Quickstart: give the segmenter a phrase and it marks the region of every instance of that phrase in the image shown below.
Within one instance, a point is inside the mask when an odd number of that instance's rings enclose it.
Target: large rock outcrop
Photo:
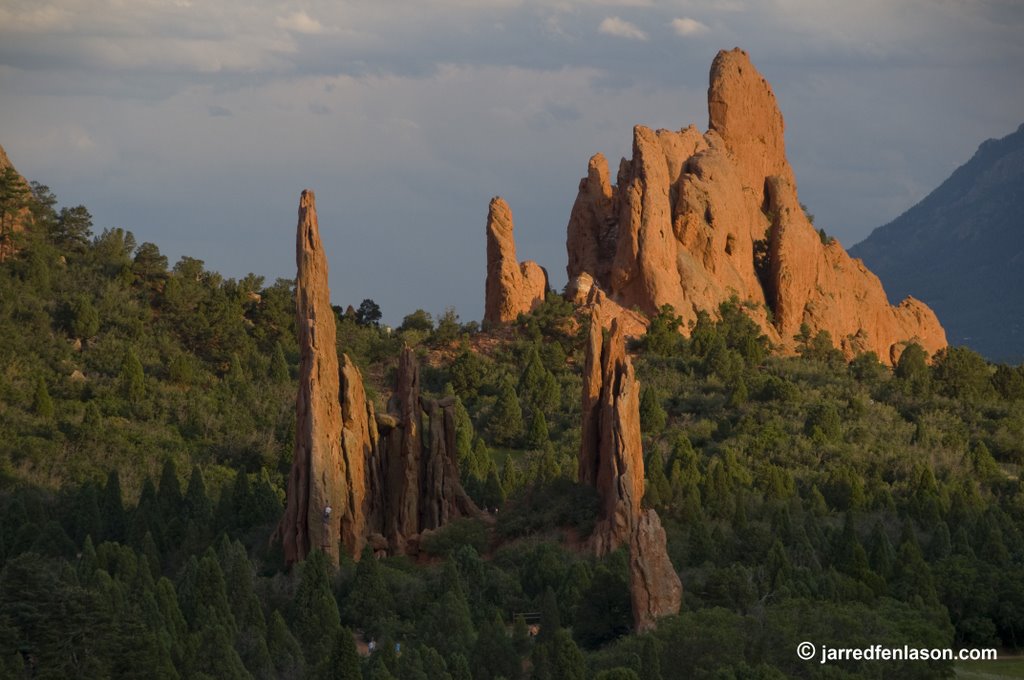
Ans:
[[[278,529],[287,563],[302,560],[314,548],[319,548],[337,560],[342,518],[348,509],[359,504],[349,498],[348,472],[342,454],[342,411],[339,399],[339,365],[336,344],[336,329],[328,283],[328,266],[319,235],[314,193],[307,189],[302,193],[299,206],[296,251],[297,266],[296,299],[296,315],[300,353],[299,386],[296,402],[296,432],[292,466],[289,479],[285,514]]]
[[[487,269],[484,323],[493,326],[513,321],[522,313],[527,313],[543,301],[548,287],[546,272],[534,261],[518,262],[514,240],[512,213],[507,203],[499,196],[490,201],[487,223]]]
[[[286,511],[273,537],[281,544],[288,565],[303,560],[312,549],[321,549],[335,562],[342,551],[357,559],[368,542],[376,554],[415,554],[421,533],[436,529],[455,518],[483,515],[460,486],[455,447],[455,399],[430,400],[420,396],[419,367],[412,349],[405,347],[400,355],[395,389],[388,403],[387,413],[378,414],[367,397],[361,373],[347,355],[337,353],[335,315],[330,303],[327,262],[320,239],[313,192],[306,190],[300,200],[296,250],[297,258],[296,309],[300,352],[299,387],[296,402],[296,441],[288,483]]]
[[[931,309],[910,297],[895,308],[889,305],[879,280],[859,261],[851,259],[836,241],[819,236],[799,203],[793,173],[784,154],[784,122],[771,88],[742,50],[721,51],[712,63],[708,93],[710,129],[702,135],[693,125],[677,132],[634,127],[633,159],[621,161],[615,186],[610,181],[607,161],[600,153],[591,158],[571,213],[567,231],[568,276],[571,283],[586,274],[619,306],[654,314],[667,303],[687,322],[695,320],[699,309],[715,313],[722,302],[738,296],[772,342],[786,352],[795,349],[794,337],[806,322],[813,333],[825,329],[848,357],[862,351],[875,351],[882,361],[892,361],[906,342],[917,341],[931,353],[946,345],[945,333]]]
[[[605,339],[599,310],[592,313],[583,377],[582,412],[583,427],[579,460],[579,480],[596,488],[599,499],[599,514],[590,542],[598,557],[627,544],[630,554],[630,587],[635,626],[640,631],[652,629],[660,617],[677,613],[681,605],[682,589],[678,575],[668,558],[665,534],[656,511],[642,508],[645,477],[639,413],[639,384],[635,377],[631,361],[625,351],[625,339],[621,323],[616,319],[612,321],[609,336]]]

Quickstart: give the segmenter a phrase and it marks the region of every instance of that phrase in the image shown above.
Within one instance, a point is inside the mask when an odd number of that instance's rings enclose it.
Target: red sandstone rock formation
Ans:
[[[319,237],[313,192],[306,190],[301,197],[298,222],[296,307],[301,355],[298,396],[296,402],[297,427],[293,463],[289,478],[286,510],[274,536],[282,544],[287,564],[303,560],[312,548],[322,549],[333,561],[338,559],[339,549],[357,559],[368,543],[376,554],[415,553],[421,533],[439,528],[454,518],[483,515],[460,486],[455,450],[455,399],[425,400],[420,396],[418,363],[412,350],[405,346],[399,360],[397,383],[386,414],[376,414],[372,402],[367,399],[361,373],[346,354],[338,361],[334,312],[330,305],[327,263]],[[424,432],[424,410],[428,429]]]
[[[6,154],[2,146],[0,146],[0,171],[4,185],[11,179],[11,186],[6,188],[7,191],[13,190],[16,194],[8,194],[0,208],[0,263],[16,251],[14,240],[15,236],[29,227],[32,221],[32,216],[28,207],[25,203],[31,195],[29,184],[16,170]]]
[[[498,325],[514,321],[520,313],[527,313],[542,302],[547,290],[547,276],[543,269],[533,261],[517,262],[512,215],[508,204],[498,196],[490,201],[487,225],[487,271],[484,322],[489,325]]]
[[[637,632],[646,632],[656,627],[657,620],[664,616],[678,613],[682,599],[682,587],[678,575],[667,554],[666,535],[656,512],[652,509],[642,510],[630,540],[630,586],[632,611]]]
[[[697,310],[716,312],[720,303],[734,296],[752,304],[751,314],[771,340],[785,352],[795,349],[794,336],[805,322],[814,333],[825,329],[849,358],[860,351],[875,351],[882,361],[892,361],[904,344],[916,340],[931,354],[946,344],[945,333],[931,309],[910,297],[896,308],[889,305],[879,280],[858,260],[851,259],[837,242],[823,243],[798,202],[794,177],[784,153],[784,123],[771,88],[741,49],[719,52],[711,68],[709,92],[709,129],[703,136],[692,125],[677,132],[635,127],[632,159],[621,161],[616,185],[611,185],[606,159],[598,153],[590,161],[571,214],[567,230],[568,272],[570,283],[586,273],[619,307],[653,313],[667,303],[686,321],[695,321]]]
[[[347,354],[343,354],[341,360],[339,393],[342,417],[341,441],[342,447],[342,462],[341,467],[344,472],[344,483],[348,491],[347,502],[341,524],[342,546],[348,555],[359,556],[365,544],[367,531],[373,526],[375,509],[379,513],[379,504],[374,503],[371,491],[378,482],[379,475],[374,473],[379,469],[378,431],[372,402],[367,400],[361,374]]]
[[[681,583],[667,555],[665,533],[656,512],[641,507],[644,490],[644,466],[639,417],[639,384],[635,378],[631,362],[625,352],[625,343],[621,323],[613,319],[609,338],[604,340],[601,320],[595,311],[592,317],[583,378],[582,414],[583,426],[579,466],[579,481],[596,487],[599,498],[599,516],[590,542],[599,557],[628,543],[630,552],[630,585],[635,625],[640,632],[654,627],[658,618],[679,612],[682,592]]]
[[[639,416],[639,384],[635,378],[631,362],[625,353],[624,337],[619,322],[613,321],[608,341],[604,342],[601,321],[593,314],[591,324],[583,378],[583,427],[579,465],[579,480],[597,487],[600,501],[599,518],[591,538],[597,555],[607,554],[628,542],[640,512],[644,489],[644,469]]]
[[[318,230],[314,193],[308,189],[302,193],[299,206],[296,253],[298,270],[296,289],[297,324],[300,351],[299,388],[296,403],[297,425],[292,467],[289,478],[286,511],[278,529],[287,564],[301,561],[314,547],[322,550],[337,561],[342,518],[354,503],[350,502],[347,481],[350,471],[345,469],[342,453],[342,414],[339,399],[339,369],[336,345],[336,329],[328,285],[328,268]],[[324,513],[329,505],[332,511],[329,518]]]
[[[400,357],[396,388],[389,402],[384,449],[387,453],[386,502],[380,532],[386,540],[392,553],[411,553],[417,551],[420,534],[439,528],[455,518],[478,516],[482,514],[461,486],[455,455],[455,403],[453,398],[434,400],[421,398],[419,387],[419,367],[413,349],[404,347]],[[424,431],[424,411],[427,427]]]

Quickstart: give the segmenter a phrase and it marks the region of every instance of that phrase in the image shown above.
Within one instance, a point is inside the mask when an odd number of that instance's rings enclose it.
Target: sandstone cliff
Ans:
[[[880,282],[857,260],[851,259],[836,241],[824,242],[800,207],[794,177],[784,152],[784,123],[771,88],[741,49],[720,52],[712,63],[708,95],[710,129],[702,136],[693,125],[677,132],[635,127],[632,159],[621,161],[615,185],[611,183],[606,159],[598,153],[590,160],[586,177],[582,179],[567,229],[568,273],[571,289],[587,274],[622,309],[638,308],[650,315],[667,303],[687,322],[695,320],[698,310],[716,311],[720,303],[734,296],[750,304],[751,314],[771,340],[784,351],[794,350],[794,336],[805,322],[814,333],[826,329],[848,358],[861,351],[874,350],[882,361],[892,361],[907,341],[919,342],[931,353],[946,345],[945,333],[931,309],[910,297],[895,308],[888,304]]]
[[[490,201],[487,223],[487,270],[484,320],[485,324],[493,326],[514,321],[520,313],[527,313],[543,301],[547,290],[547,276],[543,269],[533,261],[518,262],[514,240],[512,215],[508,204],[499,196]]]
[[[630,589],[635,625],[640,632],[654,627],[658,618],[677,613],[681,604],[682,590],[679,578],[667,555],[666,537],[656,511],[642,508],[645,478],[639,414],[639,384],[634,375],[632,364],[626,353],[623,329],[618,320],[612,320],[610,334],[605,341],[600,312],[595,310],[592,315],[583,375],[582,414],[583,425],[579,463],[580,482],[596,487],[599,499],[599,516],[590,540],[595,552],[599,557],[628,544],[630,555]]]

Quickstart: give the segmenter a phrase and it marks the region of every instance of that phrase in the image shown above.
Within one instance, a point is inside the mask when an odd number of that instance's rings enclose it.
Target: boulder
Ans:
[[[677,614],[681,606],[682,588],[680,579],[667,554],[666,535],[656,512],[652,509],[641,511],[630,541],[630,594],[635,627],[640,634],[656,627],[657,620],[665,616]]]

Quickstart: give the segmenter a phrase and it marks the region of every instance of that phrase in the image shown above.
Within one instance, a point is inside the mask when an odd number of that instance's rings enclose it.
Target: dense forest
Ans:
[[[665,309],[631,349],[641,384],[648,505],[659,510],[684,587],[683,611],[644,636],[632,634],[626,556],[622,551],[599,561],[579,549],[596,516],[594,491],[575,482],[580,433],[580,371],[588,322],[557,294],[509,328],[488,332],[448,311],[437,319],[418,309],[390,330],[371,299],[337,308],[338,345],[360,366],[370,394],[383,407],[403,343],[421,354],[424,391],[458,397],[458,460],[466,489],[497,521],[460,520],[425,538],[419,558],[344,559],[337,569],[320,553],[288,572],[269,538],[282,511],[293,440],[297,362],[292,281],[224,278],[190,257],[171,265],[156,247],[119,228],[95,233],[86,207],[61,207],[47,187],[35,184],[26,200],[34,221],[0,271],[0,678],[365,678],[375,680],[604,680],[940,677],[953,675],[952,662],[804,662],[794,652],[803,639],[840,646],[991,647],[1018,649],[1024,641],[1024,494],[1018,474],[1024,461],[1024,367],[992,366],[968,348],[948,348],[932,358],[911,344],[892,371],[870,353],[846,362],[826,334],[801,334],[799,357],[777,357],[737,301],[700,318],[685,338],[671,309]]]

